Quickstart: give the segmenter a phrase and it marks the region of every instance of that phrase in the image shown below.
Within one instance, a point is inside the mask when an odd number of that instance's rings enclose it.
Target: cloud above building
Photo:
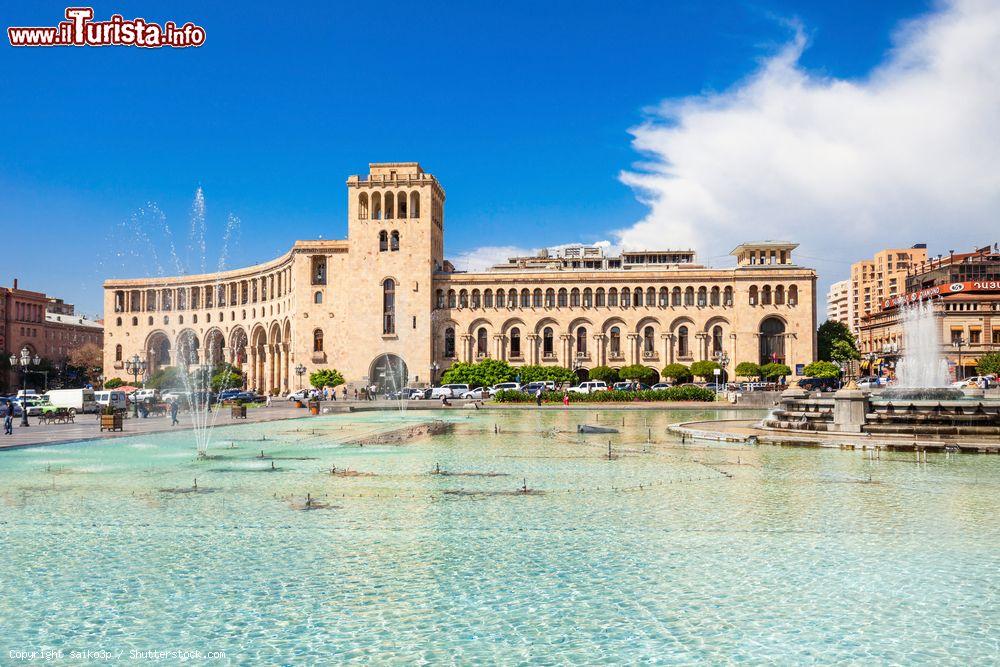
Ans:
[[[901,25],[883,62],[862,80],[837,79],[806,71],[799,60],[808,43],[803,27],[796,27],[792,40],[729,90],[668,100],[649,110],[647,120],[630,131],[642,161],[620,177],[650,209],[644,219],[616,233],[617,241],[627,248],[695,247],[703,258],[724,253],[741,241],[766,238],[800,241],[802,262],[818,267],[826,283],[847,276],[847,262],[871,255],[877,249],[927,242],[932,253],[967,249],[1000,237],[1000,4],[994,0],[961,0],[941,5],[936,11]]]

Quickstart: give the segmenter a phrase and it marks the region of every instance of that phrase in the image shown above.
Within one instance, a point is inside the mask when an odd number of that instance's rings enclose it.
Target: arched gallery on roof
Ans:
[[[337,368],[350,383],[374,383],[384,387],[428,385],[454,362],[495,358],[515,364],[562,365],[584,377],[592,366],[642,364],[658,371],[668,364],[723,358],[731,370],[739,361],[782,362],[794,368],[815,359],[815,271],[793,263],[794,243],[767,241],[740,244],[733,252],[736,266],[712,268],[699,264],[691,250],[655,249],[608,254],[600,247],[572,246],[516,258],[481,272],[461,272],[444,259],[444,189],[416,163],[375,163],[366,174],[347,178],[348,236],[343,240],[298,240],[288,252],[267,263],[222,273],[150,279],[110,279],[105,282],[105,377],[126,377],[123,362],[138,353],[152,371],[168,366],[214,365],[226,361],[245,370],[248,388],[275,394],[296,389],[314,369]]]

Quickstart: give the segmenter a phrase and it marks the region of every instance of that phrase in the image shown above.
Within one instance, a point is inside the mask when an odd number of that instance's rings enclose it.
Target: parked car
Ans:
[[[495,393],[501,391],[519,391],[523,388],[519,382],[505,382],[497,384],[490,388],[491,393]]]
[[[306,389],[301,389],[294,392],[289,393],[285,398],[285,400],[292,401],[305,401],[309,400],[310,396],[310,390]]]
[[[637,391],[648,390],[649,386],[637,381],[623,381],[614,384],[613,389],[617,391]]]
[[[662,382],[652,385],[651,390],[661,390],[670,388],[672,385],[669,383]]]
[[[431,399],[452,398],[457,398],[470,390],[469,384],[447,384],[434,388],[431,395]]]
[[[155,402],[159,400],[159,393],[157,389],[145,388],[147,389],[137,389],[128,395],[128,399],[133,402]]]
[[[883,386],[884,384],[881,377],[875,376],[864,376],[857,379],[856,383],[859,388],[869,389],[876,388]]]
[[[589,394],[600,391],[607,391],[608,389],[607,384],[603,381],[585,381],[574,387],[569,387],[567,391],[571,393]]]
[[[460,398],[467,399],[476,399],[483,400],[488,399],[491,395],[491,389],[484,387],[478,387],[462,394]]]
[[[803,378],[796,383],[801,388],[807,391],[834,392],[841,387],[841,382],[839,378]]]
[[[173,403],[174,402],[184,402],[189,401],[191,397],[191,393],[189,392],[177,390],[172,390],[162,394],[161,398],[163,402]]]
[[[21,399],[23,408],[27,411],[28,416],[37,416],[43,413],[56,409],[46,396],[30,395]]]
[[[718,392],[725,391],[727,387],[726,383],[705,383],[704,388],[714,392]]]
[[[521,390],[527,393],[532,394],[536,393],[540,387],[543,391],[555,391],[555,381],[534,381],[522,386]]]
[[[952,387],[959,388],[968,387],[989,388],[995,383],[995,379],[990,376],[972,376],[952,383]]]

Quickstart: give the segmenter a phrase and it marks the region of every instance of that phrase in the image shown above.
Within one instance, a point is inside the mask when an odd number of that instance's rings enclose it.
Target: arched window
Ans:
[[[570,293],[570,307],[574,307],[576,308],[580,307],[580,290],[577,288],[573,288]]]
[[[399,192],[397,196],[397,205],[398,217],[401,219],[407,219],[407,194],[404,192]]]
[[[323,352],[324,349],[323,344],[323,331],[320,329],[315,329],[313,333],[313,352]]]
[[[541,308],[543,304],[543,294],[541,288],[536,288],[533,292],[532,307],[537,308]]]
[[[468,293],[466,289],[459,290],[459,308],[468,308],[469,304]]]
[[[372,192],[371,199],[372,219],[381,221],[382,217],[381,194],[378,192]]]
[[[618,356],[621,352],[621,341],[620,328],[616,326],[610,329],[610,334],[609,338],[610,342],[610,354],[613,356]]]
[[[583,294],[583,308],[589,308],[593,306],[593,293],[592,289],[588,287],[584,289]]]
[[[448,300],[448,308],[457,308],[457,296],[456,291],[452,289],[447,292]]]
[[[798,301],[798,289],[796,285],[791,285],[788,289],[788,306],[795,306]]]
[[[551,308],[555,306],[555,290],[552,288],[547,288],[545,294],[545,308]]]
[[[763,364],[770,363],[783,363],[785,355],[784,351],[785,329],[784,323],[778,317],[769,317],[762,320],[759,330],[759,336],[760,356],[759,363]]]
[[[733,306],[733,288],[728,286],[724,288],[723,299],[723,305],[729,307]]]
[[[654,352],[655,346],[654,328],[651,326],[646,326],[643,330],[643,351],[650,354]]]
[[[133,316],[132,319],[132,326],[138,326],[138,317]]]
[[[511,357],[516,358],[521,357],[521,340],[519,328],[515,327],[510,330],[510,349]]]
[[[117,317],[116,320],[116,326],[121,326],[122,324],[122,319],[121,317]]]
[[[477,332],[476,340],[477,340],[477,357],[483,357],[487,356],[488,349],[487,348],[488,343],[487,338],[487,332],[484,327],[480,327]]]
[[[154,324],[154,320],[152,316],[149,316],[148,319],[148,325],[151,326]]]
[[[522,288],[520,295],[520,304],[521,308],[530,308],[531,304],[530,299],[530,291],[526,288]]]
[[[123,348],[121,344],[115,346],[115,361],[122,361],[123,355]]]
[[[568,307],[568,291],[564,288],[560,288],[558,292],[558,307],[563,308]]]
[[[620,293],[620,304],[622,308],[628,308],[631,304],[631,291],[627,288],[623,288]]]
[[[720,289],[716,286],[711,289],[710,296],[710,306],[720,306]]]
[[[436,309],[443,309],[445,306],[445,300],[444,291],[441,289],[436,289]]]
[[[635,307],[642,307],[644,302],[644,293],[642,289],[637,287],[634,291],[633,300]]]
[[[758,288],[755,286],[751,286],[749,289],[749,299],[748,301],[751,306],[757,305],[758,301]]]
[[[682,325],[678,330],[677,341],[678,339],[678,355],[681,357],[687,357],[689,354],[689,350],[688,327]]]
[[[477,309],[481,307],[481,294],[478,289],[474,289],[471,293],[471,300],[470,304],[472,309]]]
[[[785,293],[784,286],[780,285],[776,285],[774,292],[774,301],[775,305],[784,305],[785,299]]]
[[[671,294],[671,306],[682,306],[682,292],[680,287],[673,287]]]
[[[669,290],[665,287],[661,287],[659,291],[659,307],[665,307],[669,306]]]
[[[506,299],[506,294],[503,289],[499,289],[496,293],[496,307],[501,308],[505,307]]]
[[[360,193],[358,199],[358,215],[359,219],[368,219],[369,215],[369,199],[367,193]]]
[[[766,285],[761,289],[760,298],[761,305],[770,305],[772,301],[771,295],[772,293],[770,285]]]
[[[656,291],[654,287],[649,287],[646,291],[646,299],[645,299],[647,307],[652,307],[656,305]]]
[[[492,289],[486,289],[483,294],[483,304],[484,308],[493,308],[493,293]]]
[[[616,307],[618,304],[618,293],[616,288],[610,288],[608,291],[608,307]]]
[[[399,232],[395,230],[391,232],[390,239],[390,251],[398,251],[400,247],[400,236]]]
[[[390,335],[395,333],[395,285],[393,279],[386,279],[383,283],[383,335]]]
[[[553,330],[550,326],[543,329],[543,356],[548,357],[554,356],[554,337]]]
[[[444,342],[444,358],[455,358],[455,330],[451,326],[445,329]]]
[[[414,191],[410,195],[410,218],[418,218],[420,215],[420,197],[419,193]]]
[[[385,195],[384,201],[385,219],[394,219],[394,204],[395,198],[392,192],[386,192]]]
[[[379,251],[384,252],[388,250],[388,234],[385,230],[379,231]]]
[[[684,295],[684,306],[693,306],[695,302],[694,293],[694,288],[689,286],[690,287],[685,288]]]
[[[517,307],[518,301],[518,294],[516,290],[512,288],[513,289],[508,290],[508,308],[513,309]]]
[[[703,286],[699,287],[697,295],[697,305],[700,307],[704,307],[708,305],[707,302],[707,288]]]
[[[587,355],[587,332],[586,328],[581,326],[576,329],[576,346],[577,354],[583,356]]]
[[[723,352],[723,331],[721,326],[717,325],[712,328],[712,355]]]
[[[322,304],[323,300],[323,296],[322,292],[318,291],[314,293],[314,304]]]
[[[605,290],[602,288],[597,288],[595,295],[595,307],[604,307],[606,302],[605,301]]]

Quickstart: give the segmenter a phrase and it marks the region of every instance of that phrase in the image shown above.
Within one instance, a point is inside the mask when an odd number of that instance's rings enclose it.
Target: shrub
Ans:
[[[227,363],[223,363],[216,367],[211,378],[211,389],[216,392],[231,388],[242,387],[244,382],[244,374],[236,367]]]
[[[639,364],[625,366],[619,370],[619,376],[624,380],[631,380],[645,383],[649,383],[655,376],[655,370]]]
[[[472,388],[483,386],[488,387],[499,383],[512,381],[516,374],[514,368],[506,361],[491,359],[485,359],[477,363],[458,362],[454,364],[445,371],[441,378],[441,384],[467,384]]]
[[[771,381],[775,381],[782,377],[785,377],[791,374],[791,369],[787,365],[779,363],[769,363],[760,367],[760,373],[763,378]]]
[[[619,381],[620,377],[619,372],[617,369],[606,366],[596,366],[589,371],[589,380],[603,381],[609,385]]]
[[[615,390],[594,392],[589,394],[573,393],[567,393],[571,403],[591,403],[648,401],[688,401],[711,402],[716,400],[716,394],[711,390],[700,387],[690,386],[682,386],[656,390],[628,391]],[[518,391],[500,391],[494,397],[495,401],[501,403],[527,403],[534,402],[535,397],[526,393]],[[564,393],[559,391],[547,391],[542,394],[542,402],[555,403],[562,402]]]
[[[565,384],[576,384],[578,377],[572,370],[559,366],[526,365],[516,369],[514,377],[519,377],[522,384],[539,381],[549,381],[553,382],[558,386]]]
[[[735,369],[735,373],[737,377],[752,378],[761,377],[761,368],[757,363],[751,362],[740,362]]]
[[[335,387],[344,384],[345,380],[341,373],[335,369],[320,369],[310,374],[309,379],[311,386],[315,388],[330,387]]]
[[[826,361],[815,361],[805,366],[804,371],[805,375],[816,378],[838,378],[841,372],[840,367],[834,363]]]
[[[687,366],[679,363],[674,363],[666,365],[661,373],[662,377],[671,379],[676,382],[689,382],[693,377]]]
[[[122,386],[126,383],[120,378],[115,377],[107,380],[102,384],[105,389],[114,389]]]
[[[982,356],[977,363],[977,370],[980,375],[994,374],[1000,374],[1000,352],[992,352]]]
[[[709,360],[693,362],[689,370],[694,376],[702,378],[707,381],[714,378],[714,370],[722,368],[717,362]]]

